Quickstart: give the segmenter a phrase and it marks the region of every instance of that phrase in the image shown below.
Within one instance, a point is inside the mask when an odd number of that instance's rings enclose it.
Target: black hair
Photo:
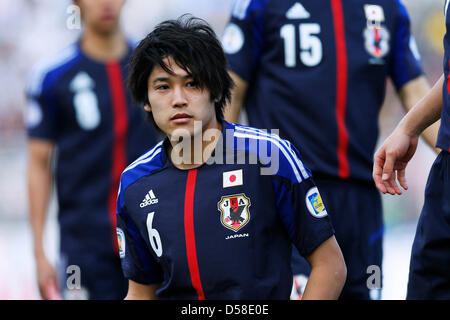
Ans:
[[[227,61],[219,40],[210,25],[204,20],[185,14],[175,20],[168,20],[161,23],[139,43],[131,55],[128,79],[128,86],[135,101],[140,104],[150,105],[148,97],[148,79],[156,64],[170,74],[174,73],[162,60],[171,56],[176,63],[190,75],[199,88],[207,88],[215,107],[216,117],[219,121],[223,119],[223,108],[231,99],[231,90],[234,84],[227,71]]]

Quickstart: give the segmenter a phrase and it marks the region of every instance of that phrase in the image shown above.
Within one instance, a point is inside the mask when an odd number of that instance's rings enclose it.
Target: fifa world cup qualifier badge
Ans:
[[[123,230],[117,227],[116,229],[117,231],[117,235],[119,254],[120,258],[124,258],[125,256],[125,238]]]
[[[318,189],[316,188],[318,187],[312,187],[307,193],[305,199],[306,204],[307,208],[311,215],[317,218],[322,218],[328,215]]]
[[[366,4],[364,7],[365,15],[367,20],[367,24],[365,29],[363,33],[364,37],[364,42],[366,51],[375,59],[370,61],[372,63],[385,63],[382,59],[389,51],[389,42],[390,36],[389,31],[381,25],[385,21],[385,17],[383,7],[377,5],[373,5]]]
[[[249,208],[251,204],[249,198],[244,194],[234,194],[236,195],[223,196],[218,204],[218,209],[221,213],[220,220],[223,226],[227,228],[236,232],[246,225],[250,219],[250,215]]]

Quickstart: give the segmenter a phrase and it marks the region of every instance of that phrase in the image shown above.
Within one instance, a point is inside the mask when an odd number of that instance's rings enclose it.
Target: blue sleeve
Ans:
[[[57,125],[58,121],[54,87],[46,86],[45,76],[37,74],[35,73],[32,77],[26,90],[26,94],[27,102],[24,117],[27,130],[28,136],[32,138],[38,138],[55,141],[57,137]],[[40,82],[36,80],[36,77],[42,77]]]
[[[277,201],[277,208],[281,219],[292,241],[302,256],[306,257],[310,254],[325,241],[335,234],[332,224],[318,190],[312,178],[308,178],[300,183],[293,182],[287,179],[277,176],[275,176],[272,182]]]
[[[405,7],[400,0],[395,0],[396,6],[396,27],[393,36],[392,61],[390,67],[390,76],[394,83],[397,90],[401,89],[406,83],[423,74],[421,65],[419,52],[418,52],[416,43],[410,32],[410,21],[409,16]]]
[[[117,217],[117,233],[119,252],[123,273],[125,278],[132,280],[138,283],[147,284],[159,283],[163,281],[163,271],[150,252],[146,243],[142,237],[136,225],[123,206],[118,212]]]
[[[334,230],[326,209],[319,192],[312,178],[310,170],[302,163],[299,151],[291,144],[286,140],[278,139],[277,140],[281,147],[278,158],[279,167],[277,172],[272,178],[272,184],[276,199],[276,203],[279,215],[293,243],[301,254],[306,257],[310,254],[322,243],[334,234]]]
[[[259,62],[264,42],[264,25],[265,7],[268,0],[237,0],[232,9],[231,17],[224,31],[222,42],[223,47],[226,54],[230,70],[231,70],[247,81],[250,81],[251,77]]]

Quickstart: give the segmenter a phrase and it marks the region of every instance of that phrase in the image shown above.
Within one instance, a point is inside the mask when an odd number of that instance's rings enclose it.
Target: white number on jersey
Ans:
[[[155,212],[152,212],[148,214],[147,219],[147,227],[149,234],[149,239],[151,246],[155,253],[158,257],[161,257],[163,251],[162,246],[161,239],[158,231],[157,230],[152,228],[152,224],[154,215]]]
[[[321,30],[320,25],[316,23],[303,23],[299,25],[299,41],[300,47],[299,60],[306,66],[313,67],[319,64],[322,60],[323,54],[322,43],[317,35],[320,34]],[[296,52],[296,47],[295,26],[292,24],[286,24],[281,27],[280,34],[284,41],[284,55],[286,67],[295,67],[297,63]]]
[[[81,128],[85,130],[93,130],[100,124],[101,116],[98,104],[98,100],[93,90],[95,84],[93,79],[85,72],[79,72],[71,82],[70,87],[71,91],[74,92],[73,102],[77,121]]]

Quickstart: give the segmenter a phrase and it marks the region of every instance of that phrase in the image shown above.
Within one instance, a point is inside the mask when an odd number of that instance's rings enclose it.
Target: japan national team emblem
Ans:
[[[312,187],[307,193],[305,199],[306,205],[311,215],[317,218],[322,218],[328,215],[318,189],[316,188],[318,187]]]
[[[251,204],[249,198],[244,194],[235,194],[237,195],[223,196],[218,204],[218,209],[221,213],[220,220],[223,226],[227,228],[236,232],[247,224],[250,219],[250,215],[249,208]]]
[[[388,30],[380,25],[385,21],[384,8],[378,5],[369,5],[364,5],[365,16],[367,20],[367,26],[364,31],[365,47],[367,52],[375,58],[379,59],[385,56],[389,51],[389,43],[390,35]]]
[[[371,55],[376,58],[381,58],[385,56],[389,51],[389,43],[390,35],[388,30],[382,27],[367,27],[364,31],[365,45],[366,51]]]
[[[365,14],[367,21],[371,24],[378,25],[385,20],[384,11],[383,7],[378,5],[373,5],[366,4],[364,7]]]

